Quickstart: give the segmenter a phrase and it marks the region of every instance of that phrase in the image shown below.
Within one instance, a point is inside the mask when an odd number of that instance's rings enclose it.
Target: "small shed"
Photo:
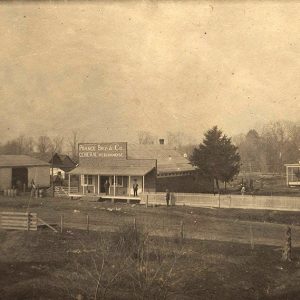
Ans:
[[[49,167],[50,167],[49,163],[48,163],[26,155],[0,155],[0,192],[6,189],[15,188],[22,190],[27,190],[30,186],[31,181],[34,180],[35,184],[41,187],[49,187],[50,185]]]
[[[300,161],[299,163],[289,164],[285,164],[286,170],[286,182],[287,186],[300,186]]]

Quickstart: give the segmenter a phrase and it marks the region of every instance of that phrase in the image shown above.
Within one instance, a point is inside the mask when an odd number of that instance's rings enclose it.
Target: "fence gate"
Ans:
[[[35,213],[31,213],[11,212],[1,212],[1,228],[4,229],[8,229],[32,231],[36,231],[37,229],[37,214]]]

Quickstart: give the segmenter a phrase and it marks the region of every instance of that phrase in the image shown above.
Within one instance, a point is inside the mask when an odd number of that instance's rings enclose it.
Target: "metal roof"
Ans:
[[[192,166],[188,160],[175,149],[170,147],[167,145],[148,145],[132,144],[128,144],[128,159],[157,159],[157,163],[158,173],[175,172],[179,172],[192,171],[196,168]]]
[[[49,166],[49,164],[45,162],[35,158],[25,155],[0,155],[0,167],[20,167],[39,166]]]

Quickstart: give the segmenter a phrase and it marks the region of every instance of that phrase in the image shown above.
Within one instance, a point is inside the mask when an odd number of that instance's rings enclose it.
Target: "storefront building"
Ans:
[[[128,144],[125,142],[118,142],[114,143],[85,143],[79,144],[79,162],[78,167],[70,171],[70,176],[79,176],[79,193],[83,194],[106,195],[105,182],[109,181],[109,187],[108,194],[112,196],[133,196],[133,184],[138,183],[138,195],[143,192],[149,192],[164,191],[168,189],[171,191],[178,191],[178,186],[183,191],[187,191],[193,185],[197,185],[194,174],[195,170],[185,158],[175,150],[168,148],[164,145],[140,145]],[[184,180],[187,184],[181,184]]]
[[[109,183],[108,194],[114,196],[129,196],[133,195],[133,183],[138,184],[138,194],[145,191],[151,192],[155,191],[156,169],[156,160],[152,159],[129,159],[127,156],[127,143],[122,142],[118,143],[106,143],[84,144],[79,144],[79,166],[70,172],[70,176],[75,175],[79,176],[79,194],[90,194],[99,195],[106,194],[105,184],[106,180]]]

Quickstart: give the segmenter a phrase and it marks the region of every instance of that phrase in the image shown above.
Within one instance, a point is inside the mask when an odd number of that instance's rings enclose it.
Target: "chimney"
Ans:
[[[164,145],[164,139],[159,139],[159,143],[160,145]]]

